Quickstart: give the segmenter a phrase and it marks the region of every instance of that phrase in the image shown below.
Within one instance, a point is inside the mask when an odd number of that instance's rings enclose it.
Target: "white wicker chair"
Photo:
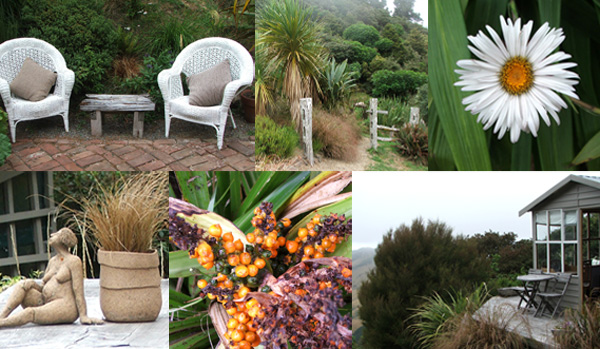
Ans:
[[[74,83],[74,72],[68,69],[61,53],[52,45],[44,41],[33,38],[19,38],[0,43],[0,91],[8,116],[12,142],[16,141],[16,125],[21,121],[33,120],[58,115],[63,116],[65,131],[69,132],[69,122],[68,118],[70,97]],[[45,68],[57,72],[57,78],[53,93],[41,101],[33,102],[21,99],[11,94],[9,85],[19,72],[26,58],[30,58]]]
[[[217,132],[217,145],[220,150],[223,145],[223,140],[228,114],[231,118],[235,129],[235,124],[230,109],[231,102],[241,88],[251,84],[254,77],[254,65],[251,55],[242,45],[230,39],[214,37],[202,39],[192,43],[182,50],[174,62],[172,68],[162,71],[158,76],[158,83],[164,99],[165,119],[165,136],[169,136],[171,118],[177,118],[214,127]],[[227,59],[230,63],[232,81],[225,87],[223,100],[220,105],[205,107],[193,106],[188,103],[189,96],[184,96],[181,73],[187,77],[207,70]]]

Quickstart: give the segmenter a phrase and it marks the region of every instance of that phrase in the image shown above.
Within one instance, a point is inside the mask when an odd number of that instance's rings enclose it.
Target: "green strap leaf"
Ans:
[[[440,118],[439,118],[458,170],[491,170],[491,163],[485,136],[482,126],[477,124],[475,116],[465,111],[461,101],[467,95],[453,84],[459,79],[454,70],[458,68],[456,62],[461,59],[469,59],[470,55],[467,46],[467,33],[459,1],[435,0],[430,0],[429,4],[431,23],[430,33],[431,35],[429,56],[430,60],[430,68],[431,90]]]

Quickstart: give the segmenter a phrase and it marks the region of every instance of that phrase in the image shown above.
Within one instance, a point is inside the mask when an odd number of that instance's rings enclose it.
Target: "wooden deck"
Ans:
[[[44,326],[29,324],[22,327],[0,329],[0,348],[26,348],[30,349],[75,348],[110,348],[119,347],[142,348],[168,348],[168,280],[161,281],[162,297],[162,306],[160,314],[156,321],[143,323],[114,323],[106,322],[102,325],[81,325],[78,320],[73,324]],[[88,315],[92,317],[103,318],[99,302],[99,279],[85,279],[85,296],[87,303]],[[0,293],[0,307],[3,307],[13,288],[11,288],[4,292]],[[20,306],[15,312],[21,311]]]
[[[533,317],[533,311],[527,311],[524,315],[522,309],[517,310],[517,306],[519,302],[519,297],[493,297],[487,302],[475,313],[474,317],[483,316],[492,313],[497,314],[494,318],[506,323],[508,330],[536,342],[540,348],[556,348],[553,336],[551,330],[561,323],[561,318],[557,315],[553,320],[547,316],[541,317]]]

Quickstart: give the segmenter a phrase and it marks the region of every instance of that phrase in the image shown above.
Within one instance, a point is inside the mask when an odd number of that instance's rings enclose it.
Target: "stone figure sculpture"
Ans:
[[[0,328],[20,326],[31,322],[37,324],[53,324],[74,323],[79,317],[82,324],[102,324],[103,320],[88,317],[84,293],[82,262],[77,256],[71,254],[68,248],[75,246],[77,242],[77,237],[69,228],[63,228],[51,235],[48,243],[56,251],[56,255],[49,260],[41,285],[32,279],[23,280],[17,283],[4,308],[0,313]],[[9,317],[11,312],[21,304],[24,310]]]

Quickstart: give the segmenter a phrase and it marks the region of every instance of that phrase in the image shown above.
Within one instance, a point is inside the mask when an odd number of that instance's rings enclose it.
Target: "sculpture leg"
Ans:
[[[0,328],[5,327],[10,327],[21,326],[30,322],[34,322],[35,317],[34,308],[27,308],[17,314],[4,319],[0,319]]]
[[[0,319],[6,319],[10,313],[20,305],[21,305],[25,308],[42,304],[42,296],[40,292],[32,288],[30,282],[32,280],[22,280],[17,283],[13,289],[14,289],[7,302],[7,303],[0,313]]]
[[[59,299],[50,302],[38,307],[28,309],[34,309],[34,318],[33,322],[37,324],[54,324],[73,323],[78,319],[79,315],[75,302],[64,299]]]

